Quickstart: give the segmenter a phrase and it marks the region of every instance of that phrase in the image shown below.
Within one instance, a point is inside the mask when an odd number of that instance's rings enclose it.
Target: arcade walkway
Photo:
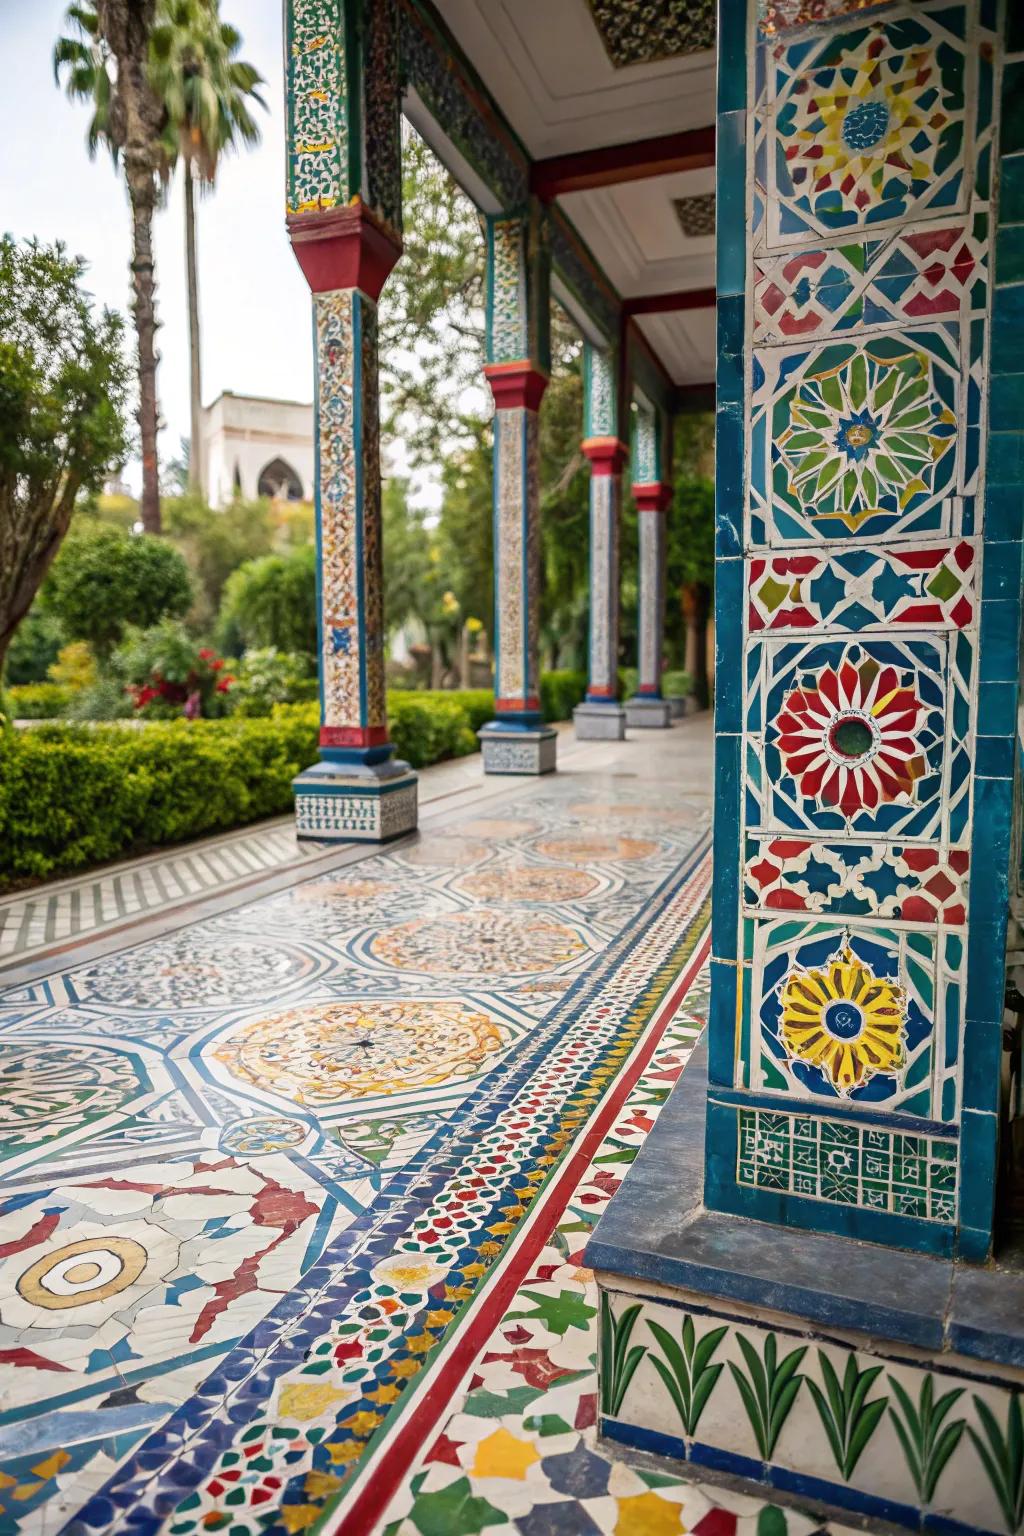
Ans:
[[[578,1259],[589,1230],[642,1142],[700,1027],[708,900],[709,722],[695,719],[668,733],[573,751],[557,778],[457,786],[419,834],[382,852],[335,850],[329,866],[270,875],[188,926],[179,909],[62,956],[66,968],[10,986],[0,997],[0,1156],[0,1532],[343,1532],[464,1533],[500,1526],[525,1533],[654,1532],[810,1531],[812,1522],[664,1480],[595,1452],[594,1295]]]

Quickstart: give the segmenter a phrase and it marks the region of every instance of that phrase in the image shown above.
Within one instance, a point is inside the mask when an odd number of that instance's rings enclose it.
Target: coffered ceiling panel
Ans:
[[[714,53],[709,31],[712,9],[707,0],[480,0],[478,0],[437,0],[437,9],[535,159],[700,127],[714,120]]]

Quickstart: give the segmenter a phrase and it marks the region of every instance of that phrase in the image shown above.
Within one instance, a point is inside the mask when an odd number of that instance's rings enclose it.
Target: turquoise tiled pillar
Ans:
[[[993,1245],[1008,903],[1021,889],[1019,697],[1024,469],[1024,10],[990,3],[865,4],[855,0],[723,0],[719,13],[716,737],[711,1000],[707,1050],[699,1047],[585,1250],[601,1291],[599,1433],[618,1442],[739,1477],[752,1495],[845,1511],[932,1536],[1015,1536],[1024,1529],[1024,1282],[1015,1241],[982,1266]],[[1008,51],[998,29],[1009,10]]]
[[[1006,197],[996,239],[996,141],[1001,48],[994,5],[896,7],[724,0],[719,27],[716,833],[706,1199],[710,1208],[880,1243],[984,1259],[992,1241],[1020,604],[1022,266],[1014,198],[1015,64],[1006,67],[1003,175]]]
[[[637,658],[638,680],[636,693],[626,703],[626,725],[641,728],[667,728],[670,723],[671,706],[662,696],[665,604],[666,520],[672,496],[668,462],[671,434],[663,412],[639,402],[635,414],[632,460],[632,494],[638,515],[638,635]]]
[[[539,410],[549,376],[550,262],[543,211],[536,202],[525,216],[492,216],[487,222],[487,363],[484,370],[495,403],[493,500],[495,596],[495,719],[479,732],[485,773],[546,773],[556,768],[557,733],[541,721],[539,648],[541,576],[539,457]]]
[[[386,719],[376,300],[401,250],[401,180],[398,48],[394,0],[286,0],[287,219],[289,238],[312,294],[316,361],[316,513],[320,707],[320,761],[295,780],[297,831],[301,838],[380,841],[415,828],[417,815],[416,776],[393,756]]]
[[[578,739],[623,739],[625,732],[625,713],[618,700],[619,586],[619,550],[623,471],[629,448],[620,438],[618,350],[584,343],[584,440],[581,448],[590,463],[590,551],[588,682],[585,702],[574,710],[574,726]]]

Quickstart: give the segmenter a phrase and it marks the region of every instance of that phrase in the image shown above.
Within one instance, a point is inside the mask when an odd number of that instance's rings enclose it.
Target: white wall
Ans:
[[[313,405],[247,396],[226,392],[203,411],[202,481],[208,502],[220,508],[235,495],[237,471],[241,494],[246,499],[255,499],[261,473],[274,459],[282,459],[294,470],[302,486],[302,499],[313,500],[314,491]]]

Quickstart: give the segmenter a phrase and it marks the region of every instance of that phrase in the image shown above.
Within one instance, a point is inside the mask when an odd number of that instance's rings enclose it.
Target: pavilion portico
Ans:
[[[661,696],[666,508],[670,497],[670,450],[675,413],[713,400],[713,51],[710,12],[693,21],[681,9],[667,40],[654,28],[638,47],[616,20],[575,0],[555,5],[324,4],[298,0],[286,6],[288,74],[288,226],[294,249],[313,293],[317,338],[322,715],[321,762],[296,783],[299,835],[380,839],[415,825],[415,776],[392,758],[384,706],[384,607],[380,586],[380,462],[375,321],[378,295],[402,249],[400,114],[405,113],[485,216],[487,231],[487,381],[494,399],[495,719],[480,732],[485,773],[544,773],[554,768],[556,735],[542,720],[539,693],[539,512],[538,416],[549,373],[549,319],[552,296],[565,307],[585,338],[584,452],[591,468],[589,689],[575,720],[578,736],[621,739],[626,724],[667,727],[670,710]],[[626,474],[640,515],[639,687],[625,710],[618,700],[619,524]],[[623,61],[631,65],[629,87],[622,91]]]
[[[311,835],[386,837],[415,823],[415,777],[392,759],[384,710],[374,303],[401,248],[399,116],[404,111],[488,218],[488,380],[495,402],[496,717],[480,735],[489,772],[546,772],[555,749],[539,713],[537,416],[547,379],[549,296],[565,304],[586,338],[584,452],[591,466],[589,686],[577,733],[618,739],[630,724],[668,723],[659,688],[671,421],[716,376],[716,810],[711,1003],[705,1062],[691,1066],[588,1248],[602,1288],[600,1433],[692,1466],[918,1530],[1012,1532],[1024,1528],[1024,1285],[995,1242],[1009,1195],[1020,1043],[1004,1025],[1006,927],[1020,884],[1018,710],[1022,563],[1021,327],[1024,322],[1024,38],[1019,7],[990,0],[723,0],[719,15],[691,0],[289,0],[289,228],[318,316],[323,762],[297,783],[299,827]],[[627,473],[641,522],[640,688],[624,710],[616,698],[619,518]]]

